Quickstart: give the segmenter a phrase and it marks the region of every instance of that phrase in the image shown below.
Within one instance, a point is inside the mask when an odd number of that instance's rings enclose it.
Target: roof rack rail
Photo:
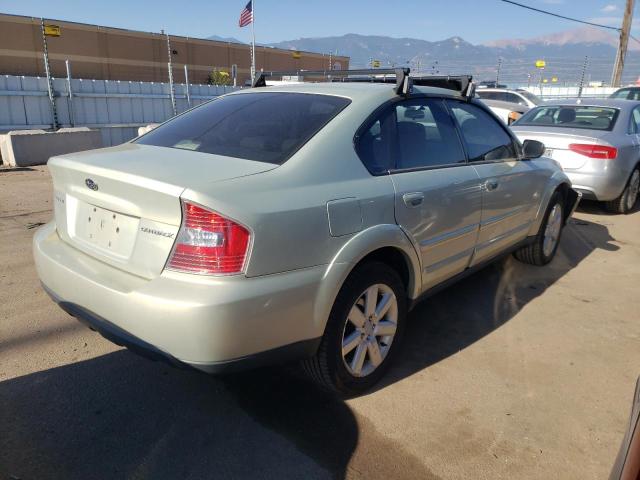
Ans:
[[[475,93],[475,86],[472,75],[440,76],[429,75],[419,76],[410,76],[410,68],[399,68],[395,69],[363,69],[341,70],[307,70],[285,71],[262,71],[255,77],[252,87],[266,87],[266,77],[300,76],[304,75],[312,77],[331,77],[331,81],[352,82],[395,83],[394,91],[399,95],[411,95],[413,85],[436,87],[456,91],[462,96],[468,99],[473,97]]]

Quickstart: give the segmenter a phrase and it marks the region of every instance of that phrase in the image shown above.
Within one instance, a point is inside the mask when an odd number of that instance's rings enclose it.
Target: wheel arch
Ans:
[[[397,225],[378,225],[360,232],[349,239],[337,253],[327,266],[315,300],[314,311],[314,320],[319,332],[323,332],[328,318],[339,291],[347,278],[352,271],[365,262],[372,260],[383,262],[395,269],[401,277],[409,299],[414,299],[419,295],[422,287],[421,266],[419,257],[414,247],[402,229]]]
[[[542,224],[547,207],[551,198],[556,191],[561,191],[565,206],[567,205],[571,190],[571,182],[567,176],[561,171],[556,171],[550,178],[547,187],[541,196],[541,200],[539,204],[534,220],[529,230],[529,236],[533,236],[537,234]],[[568,218],[569,210],[565,208],[565,222]]]

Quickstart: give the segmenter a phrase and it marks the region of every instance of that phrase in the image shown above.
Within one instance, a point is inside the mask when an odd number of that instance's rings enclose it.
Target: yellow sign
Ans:
[[[543,60],[537,60],[535,63],[536,68],[542,69],[546,67],[546,62]]]
[[[300,59],[301,57],[302,56],[300,51],[294,51],[292,54],[293,58],[296,59]]]
[[[544,78],[546,79],[543,79],[543,83],[548,83],[548,79]]]
[[[554,83],[556,83],[558,80],[558,78],[556,77],[552,77],[551,81]]]
[[[374,68],[378,68],[382,65],[381,64],[380,60],[373,60],[372,63],[372,67]]]
[[[61,34],[61,30],[60,26],[51,24],[49,25],[44,25],[44,35],[49,36],[59,37]]]

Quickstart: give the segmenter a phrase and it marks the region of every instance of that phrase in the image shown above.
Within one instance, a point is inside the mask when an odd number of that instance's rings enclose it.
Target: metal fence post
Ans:
[[[588,56],[585,56],[581,76],[578,92],[578,98],[581,98],[583,89],[586,70],[588,62]]]
[[[73,102],[73,98],[71,78],[71,70],[70,63],[68,59],[66,59],[65,62],[67,78],[68,101],[68,105],[70,122],[71,126],[75,127],[74,109]]]
[[[172,53],[171,48],[170,39],[168,34],[166,34],[167,47],[168,57],[168,72],[170,92],[170,98],[173,114],[174,116],[177,115],[177,110],[175,96],[172,67]]]
[[[185,87],[186,98],[188,107],[190,108],[191,106],[191,100],[189,86],[188,69],[186,63],[184,66]]]
[[[44,19],[41,16],[41,29],[43,44],[44,65],[47,78],[48,97],[49,97],[50,104],[52,116],[52,124],[53,130],[57,130],[59,126],[58,122],[57,113],[55,102],[53,86],[53,81],[50,73],[50,69],[48,51],[47,41],[45,31]]]

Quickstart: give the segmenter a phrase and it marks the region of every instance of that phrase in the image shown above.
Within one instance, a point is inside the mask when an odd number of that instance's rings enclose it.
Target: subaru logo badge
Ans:
[[[92,180],[93,179],[87,178],[85,181],[86,186],[90,189],[94,191],[97,191],[99,187],[97,186],[99,185]]]

